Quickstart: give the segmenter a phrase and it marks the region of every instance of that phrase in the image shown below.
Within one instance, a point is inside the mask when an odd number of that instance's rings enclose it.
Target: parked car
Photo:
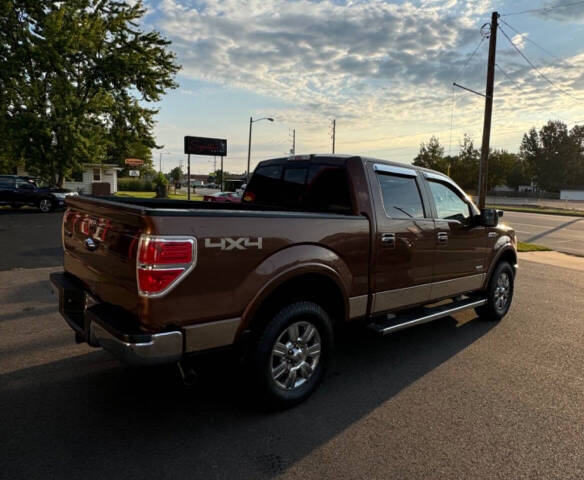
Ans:
[[[10,205],[14,208],[18,208],[25,205],[38,207],[41,212],[46,213],[65,206],[65,198],[71,196],[77,195],[77,192],[73,192],[69,190],[42,183],[37,179],[31,177],[12,175],[0,175],[0,205]]]
[[[59,297],[59,310],[80,341],[108,350],[124,362],[140,365],[177,361],[185,379],[190,380],[188,356],[229,346],[242,357],[243,373],[268,402],[287,408],[309,397],[325,373],[334,346],[334,330],[351,321],[384,335],[473,308],[481,319],[501,320],[511,306],[517,264],[515,230],[499,223],[499,212],[491,209],[480,210],[448,176],[426,169],[358,156],[314,155],[262,161],[255,170],[240,204],[230,204],[126,198],[110,199],[79,197],[69,200],[63,223],[64,271],[50,276]]]
[[[204,195],[203,200],[207,202],[228,203],[240,203],[242,197],[235,192],[218,192],[213,194],[208,195]]]

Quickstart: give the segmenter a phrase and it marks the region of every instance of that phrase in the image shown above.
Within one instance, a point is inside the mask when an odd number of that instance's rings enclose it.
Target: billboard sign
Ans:
[[[144,161],[140,159],[134,158],[126,158],[125,160],[125,164],[129,166],[138,167],[142,166],[144,163]]]
[[[186,136],[184,138],[184,153],[189,154],[213,156],[227,156],[227,139],[222,139],[202,137]]]

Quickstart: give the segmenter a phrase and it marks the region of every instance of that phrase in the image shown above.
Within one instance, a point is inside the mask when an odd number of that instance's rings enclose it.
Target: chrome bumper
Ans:
[[[139,342],[135,343],[126,341],[117,337],[97,322],[91,322],[89,343],[92,345],[98,345],[111,353],[120,360],[131,365],[148,365],[164,363],[170,363],[178,361],[183,356],[183,334],[178,331],[166,332],[150,335],[150,340],[145,342]]]

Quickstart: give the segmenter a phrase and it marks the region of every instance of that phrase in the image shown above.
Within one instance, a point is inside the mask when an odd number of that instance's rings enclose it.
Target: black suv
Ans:
[[[39,185],[35,178],[13,175],[0,175],[0,205],[10,205],[14,208],[18,208],[24,205],[34,206],[39,208],[41,212],[46,213],[65,206],[65,197],[71,195],[77,195],[77,193],[72,191],[48,185],[47,186]]]

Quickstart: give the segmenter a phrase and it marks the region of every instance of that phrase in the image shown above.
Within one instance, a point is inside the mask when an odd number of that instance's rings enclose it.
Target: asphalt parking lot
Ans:
[[[123,366],[105,352],[74,343],[71,332],[59,315],[46,277],[58,266],[0,271],[0,470],[3,478],[223,478],[228,479],[315,478],[367,479],[490,478],[581,478],[584,474],[584,418],[582,362],[584,358],[583,298],[584,270],[522,261],[517,282],[515,302],[508,316],[500,324],[481,322],[469,312],[382,338],[358,329],[339,336],[334,367],[319,391],[307,402],[291,410],[266,414],[249,401],[245,384],[238,380],[238,368],[225,360],[209,359],[202,364],[202,378],[196,388],[184,389],[173,366],[137,369]],[[17,251],[27,252],[36,247],[20,244]]]

